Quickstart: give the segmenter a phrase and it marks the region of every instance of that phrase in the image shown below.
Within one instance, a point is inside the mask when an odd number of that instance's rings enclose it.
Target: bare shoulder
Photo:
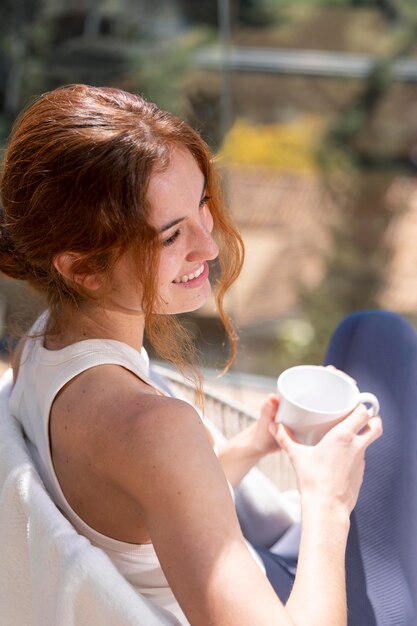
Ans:
[[[51,414],[51,425],[54,432],[61,430],[67,441],[75,439],[80,447],[93,446],[96,451],[96,462],[101,455],[106,459],[120,455],[120,467],[132,456],[146,463],[148,459],[156,457],[160,453],[167,454],[168,449],[177,446],[189,437],[201,441],[201,445],[209,445],[206,430],[197,412],[189,403],[170,397],[162,396],[154,389],[121,366],[115,365],[102,365],[90,369],[73,379],[55,399]]]
[[[182,452],[188,450],[187,455],[194,456],[196,450],[201,454],[216,458],[207,436],[205,428],[196,410],[188,403],[178,399],[159,395],[157,391],[119,365],[103,365],[92,368],[70,381],[54,401],[50,416],[51,438],[55,458],[71,458],[78,467],[83,459],[89,458],[89,471],[117,489],[127,491],[134,499],[139,494],[145,494],[150,474],[155,473],[155,477],[165,478],[175,470]]]
[[[93,367],[83,372],[68,383],[57,396],[54,402],[54,411],[60,414],[82,415],[86,427],[91,427],[94,422],[100,427],[120,427],[123,423],[126,429],[121,429],[121,434],[130,428],[137,428],[140,424],[144,429],[150,420],[157,423],[162,420],[175,419],[176,415],[188,416],[202,423],[195,409],[188,403],[178,399],[161,395],[156,389],[145,382],[128,370],[118,365],[106,364]]]

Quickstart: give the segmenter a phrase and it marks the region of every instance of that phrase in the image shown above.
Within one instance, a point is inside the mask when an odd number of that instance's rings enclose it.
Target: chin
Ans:
[[[175,302],[174,298],[170,301],[165,301],[167,305],[163,307],[163,310],[158,310],[156,313],[166,315],[177,315],[185,313],[190,313],[195,311],[201,308],[207,301],[211,294],[211,287],[207,291],[207,292],[196,294],[194,298],[184,299],[180,302]]]

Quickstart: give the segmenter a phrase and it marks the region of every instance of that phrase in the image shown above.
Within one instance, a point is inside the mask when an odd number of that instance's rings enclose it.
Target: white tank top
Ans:
[[[173,613],[183,625],[189,624],[170,588],[152,544],[131,544],[111,538],[98,532],[85,523],[70,506],[63,493],[53,467],[49,436],[49,420],[51,407],[58,392],[73,378],[91,367],[106,364],[116,364],[124,367],[164,395],[175,395],[165,381],[151,372],[147,353],[144,348],[139,352],[121,341],[102,339],[91,339],[78,342],[59,350],[44,349],[42,333],[47,319],[47,311],[37,321],[29,333],[30,338],[26,340],[21,358],[18,376],[10,397],[10,411],[22,425],[33,460],[42,479],[54,502],[81,535],[85,536],[95,546],[104,550],[118,570],[138,592],[156,604]],[[259,557],[252,548],[252,553],[259,566],[264,569]]]

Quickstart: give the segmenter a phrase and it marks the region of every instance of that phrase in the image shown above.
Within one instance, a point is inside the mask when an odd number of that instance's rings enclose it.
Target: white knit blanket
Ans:
[[[5,626],[146,626],[178,625],[178,621],[137,594],[124,578],[120,575],[104,552],[92,546],[87,539],[79,535],[56,507],[47,493],[31,461],[18,423],[10,414],[8,407],[8,398],[11,386],[11,371],[0,380],[0,625]]]

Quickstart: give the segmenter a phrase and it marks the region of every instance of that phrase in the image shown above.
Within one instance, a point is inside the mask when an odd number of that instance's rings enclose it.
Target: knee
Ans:
[[[388,344],[392,346],[417,346],[417,334],[415,329],[405,318],[394,312],[378,310],[354,312],[342,320],[331,337],[326,357],[326,363],[338,363],[341,368],[350,354],[360,352],[363,357],[364,351],[373,350],[379,354],[383,345],[386,349]]]
[[[370,310],[368,311],[362,311],[351,313],[344,318],[337,327],[334,334],[341,333],[350,335],[354,335],[371,332],[373,335],[376,331],[378,334],[382,333],[390,335],[399,331],[405,331],[414,333],[416,332],[412,325],[401,315],[392,311],[380,310]]]

